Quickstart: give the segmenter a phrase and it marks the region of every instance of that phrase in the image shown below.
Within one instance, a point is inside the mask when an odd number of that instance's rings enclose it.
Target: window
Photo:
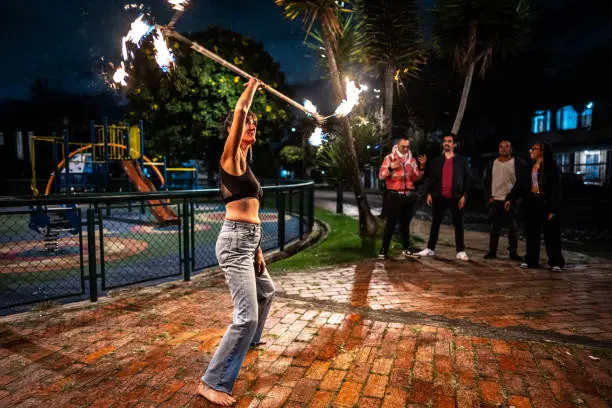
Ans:
[[[570,168],[570,154],[564,153],[556,153],[555,155],[555,159],[560,168],[562,172],[563,173],[567,173],[571,171]]]
[[[550,111],[539,110],[535,112],[532,121],[532,133],[536,134],[550,131],[550,115],[551,117]]]
[[[592,124],[592,118],[593,104],[592,102],[588,102],[585,106],[585,107],[581,114],[581,127],[586,128],[591,128]]]
[[[556,119],[557,129],[561,130],[565,130],[576,129],[578,126],[578,115],[572,106],[566,105],[558,110]]]
[[[574,172],[581,176],[585,184],[601,184],[605,181],[605,177],[607,172],[607,150],[585,150],[587,151],[576,152],[575,157]]]

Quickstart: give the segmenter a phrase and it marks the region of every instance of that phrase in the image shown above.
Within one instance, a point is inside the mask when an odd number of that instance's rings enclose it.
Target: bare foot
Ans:
[[[197,393],[204,398],[215,404],[222,406],[230,406],[236,403],[236,400],[228,394],[218,391],[214,390],[204,383],[200,383]]]

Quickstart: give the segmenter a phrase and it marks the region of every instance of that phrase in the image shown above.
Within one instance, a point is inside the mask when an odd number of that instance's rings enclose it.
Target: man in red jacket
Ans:
[[[383,235],[383,242],[379,255],[379,259],[386,259],[388,255],[388,250],[395,226],[400,221],[403,241],[403,256],[413,256],[410,249],[409,230],[411,220],[414,215],[417,198],[414,183],[422,178],[427,160],[427,156],[419,156],[418,161],[412,155],[410,148],[410,141],[403,136],[393,148],[392,152],[384,158],[379,173],[379,180],[385,180],[389,193],[386,204],[386,223]]]

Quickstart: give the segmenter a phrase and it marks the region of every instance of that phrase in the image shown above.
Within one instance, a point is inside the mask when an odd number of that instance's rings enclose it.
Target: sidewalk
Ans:
[[[557,275],[544,270],[522,271],[514,261],[482,261],[487,235],[469,231],[465,236],[472,262],[466,264],[454,260],[451,229],[443,225],[437,259],[369,261],[358,264],[275,276],[277,295],[263,338],[269,343],[249,353],[234,390],[239,407],[498,407],[609,407],[612,398],[612,277],[610,264],[576,253],[568,253],[569,270]],[[223,279],[197,279],[124,292],[100,302],[75,304],[0,319],[0,407],[211,407],[193,392],[232,316],[232,303]],[[418,235],[427,236],[428,224],[418,221],[413,224]]]

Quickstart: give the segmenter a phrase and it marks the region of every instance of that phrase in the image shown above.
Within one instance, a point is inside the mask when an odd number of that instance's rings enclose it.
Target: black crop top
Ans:
[[[224,203],[227,203],[241,199],[251,197],[256,198],[261,202],[263,194],[260,184],[247,164],[247,169],[243,175],[239,176],[235,176],[228,173],[220,166],[220,190]]]

